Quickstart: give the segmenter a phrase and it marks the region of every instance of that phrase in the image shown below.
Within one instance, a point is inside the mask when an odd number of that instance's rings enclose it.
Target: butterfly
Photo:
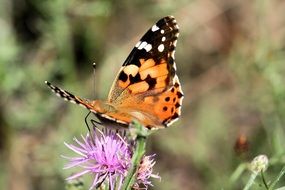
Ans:
[[[149,129],[155,129],[164,128],[168,126],[178,119],[181,113],[181,109],[183,94],[179,80],[176,74],[176,65],[174,59],[176,45],[179,34],[179,28],[175,19],[173,16],[168,16],[161,19],[149,29],[135,46],[123,64],[117,75],[109,92],[107,100],[92,100],[84,99],[74,95],[69,92],[57,87],[46,81],[46,83],[54,93],[65,100],[82,106],[93,112],[102,123],[123,127],[128,127],[133,120],[137,120],[145,127]]]

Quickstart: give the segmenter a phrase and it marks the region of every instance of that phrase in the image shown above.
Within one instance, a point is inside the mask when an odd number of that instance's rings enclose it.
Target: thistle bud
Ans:
[[[268,165],[268,157],[265,155],[259,155],[255,157],[250,164],[250,169],[252,172],[257,174],[258,173],[263,172],[267,169]]]

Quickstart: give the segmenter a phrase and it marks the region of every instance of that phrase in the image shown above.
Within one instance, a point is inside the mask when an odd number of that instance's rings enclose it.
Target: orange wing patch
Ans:
[[[118,77],[117,83],[115,83],[113,89],[117,89],[111,93],[115,93],[122,94],[126,95],[126,89],[129,94],[136,94],[145,92],[151,90],[160,89],[152,92],[159,93],[166,89],[165,88],[169,86],[170,76],[171,78],[169,71],[167,62],[162,58],[158,64],[152,59],[140,59],[140,67],[133,64],[125,66],[122,68]],[[108,96],[111,97],[115,95],[111,94]]]
[[[136,83],[129,86],[128,89],[129,89],[131,93],[135,94],[145,92],[149,89],[149,85],[146,81],[142,81],[137,83]]]
[[[142,71],[146,69],[154,66],[155,64],[154,60],[153,59],[149,59],[145,61],[144,59],[141,59],[139,60],[141,64],[141,68],[140,66],[139,71]]]
[[[146,79],[148,75],[152,78],[157,78],[161,76],[167,75],[169,73],[167,69],[167,64],[165,63],[163,64],[156,65],[152,67],[151,67],[140,72],[139,71],[142,80]]]

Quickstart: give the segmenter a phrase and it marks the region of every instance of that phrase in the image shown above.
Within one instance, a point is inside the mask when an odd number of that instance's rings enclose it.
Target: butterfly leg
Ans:
[[[89,112],[85,117],[85,123],[88,129],[89,133],[91,133],[90,127],[89,127],[87,119],[88,119],[88,117],[91,113],[91,111],[89,111]]]
[[[88,123],[88,117],[90,116],[91,112],[90,110],[89,112],[86,116],[85,119],[85,123],[87,127],[89,132],[91,132],[91,130]],[[102,125],[102,123],[93,119],[90,120],[92,125],[93,125],[93,129],[95,127],[97,127],[97,125]]]
[[[89,111],[85,118],[85,123],[88,129],[91,139],[91,141],[95,144],[94,134],[92,133],[95,133],[96,128],[98,128],[96,124],[101,124],[101,123],[92,119],[90,120],[92,125],[92,130],[93,128],[92,132],[91,130],[88,123],[88,117],[90,116],[91,112],[92,111]]]
[[[93,135],[93,131],[91,131],[87,120],[89,116],[91,113],[91,111],[89,111],[87,115],[86,114],[84,121],[85,119],[85,123],[88,129],[90,135],[91,141],[94,145],[95,144],[95,140]]]
[[[91,119],[91,124],[92,122],[93,126],[98,127],[96,126],[98,125],[102,125],[102,123],[93,119]],[[96,125],[96,124],[97,124],[97,125]]]

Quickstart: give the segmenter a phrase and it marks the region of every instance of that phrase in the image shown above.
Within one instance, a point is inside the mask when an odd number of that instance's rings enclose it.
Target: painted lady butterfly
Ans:
[[[108,95],[108,99],[104,101],[100,100],[94,100],[92,101],[80,98],[47,82],[46,83],[51,89],[55,93],[60,97],[68,101],[82,106],[88,109],[95,114],[102,123],[109,123],[120,126],[127,127],[134,118],[149,129],[155,129],[167,127],[172,123],[177,120],[180,115],[183,96],[179,80],[176,74],[176,66],[174,60],[175,49],[179,32],[178,26],[173,16],[168,16],[163,18],[150,28],[147,32],[135,46],[125,61],[116,78]]]

